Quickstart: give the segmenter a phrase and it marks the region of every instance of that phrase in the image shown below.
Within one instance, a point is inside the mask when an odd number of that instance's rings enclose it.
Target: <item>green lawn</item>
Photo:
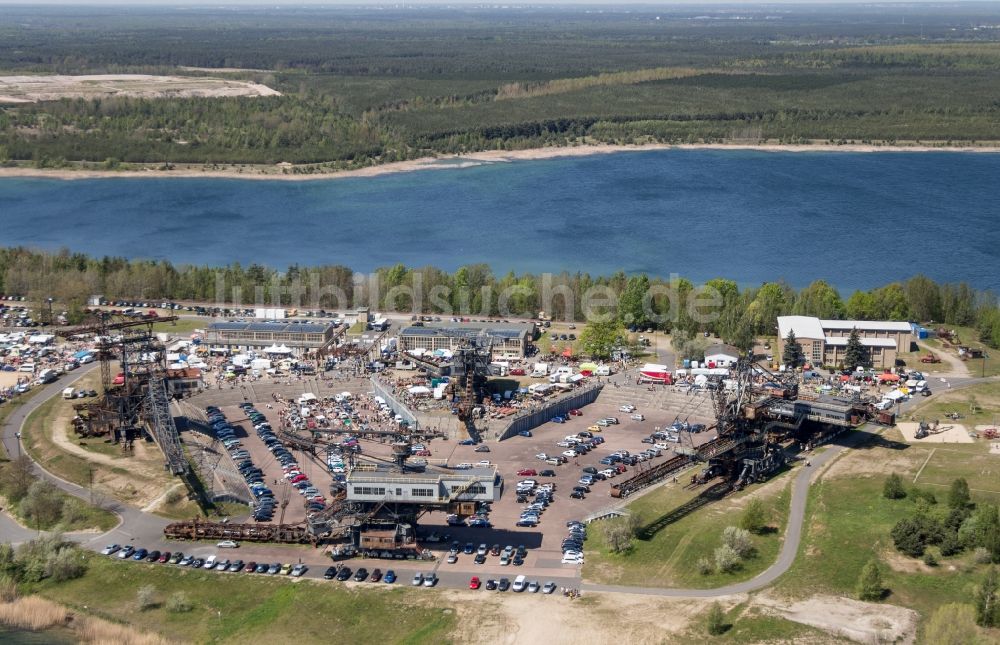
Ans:
[[[957,333],[957,344],[985,351],[986,359],[972,359],[965,361],[970,375],[975,377],[1000,375],[1000,351],[988,347],[979,340],[979,331],[973,328],[948,326]],[[953,349],[954,345],[946,345],[937,339],[929,339],[926,344],[935,346],[957,357],[957,349]]]
[[[885,602],[914,609],[926,620],[938,606],[951,602],[969,603],[973,588],[980,580],[986,567],[972,565],[970,555],[964,552],[949,558],[940,557],[936,549],[931,549],[939,559],[940,566],[931,568],[896,552],[889,534],[896,521],[913,515],[915,505],[911,495],[901,501],[883,498],[882,491],[885,475],[853,472],[839,476],[824,476],[810,491],[803,541],[793,568],[776,583],[778,593],[802,599],[818,593],[852,596],[862,567],[873,558],[881,563],[886,587],[891,591]],[[842,457],[877,464],[889,462],[903,464],[900,457],[887,448],[874,447]],[[930,448],[909,447],[904,451],[921,450],[905,459],[910,466],[900,468],[899,473],[909,488],[922,455],[930,452]],[[960,452],[950,455],[939,450],[934,454],[947,461],[941,465],[959,474],[965,459]],[[946,488],[920,486],[937,494],[940,503],[944,502]],[[985,501],[983,495],[973,492],[973,500]]]
[[[153,331],[185,336],[190,334],[197,329],[203,329],[207,327],[210,321],[209,319],[194,319],[184,318],[176,321],[156,323],[153,326]]]
[[[437,591],[381,588],[353,590],[337,583],[326,583],[286,578],[222,574],[146,564],[124,563],[98,556],[89,556],[90,566],[84,578],[60,584],[42,585],[39,592],[46,597],[84,612],[160,633],[172,639],[200,643],[301,643],[324,642],[357,643],[447,643],[455,615]],[[185,592],[195,608],[189,613],[168,613],[163,605],[169,596],[178,591]],[[136,590],[145,585],[153,585],[161,606],[145,611],[137,611]]]
[[[696,569],[699,558],[713,559],[714,550],[721,545],[721,534],[725,527],[738,524],[746,500],[760,487],[754,487],[706,505],[675,522],[665,525],[648,539],[636,539],[633,550],[625,555],[609,553],[605,542],[600,522],[594,523],[588,533],[587,560],[583,573],[587,580],[601,583],[663,587],[713,588],[752,578],[772,564],[778,553],[787,518],[789,495],[787,482],[773,483],[761,496],[771,530],[753,538],[757,551],[755,556],[745,561],[741,569],[730,574],[718,573],[703,575]],[[632,502],[627,508],[640,516],[644,525],[653,524],[657,519],[693,498],[701,490],[687,491],[674,484],[660,488]]]
[[[988,382],[952,391],[938,389],[938,394],[906,415],[912,420],[928,420],[939,419],[944,426],[950,422],[946,415],[957,411],[964,417],[954,422],[965,425],[967,429],[973,430],[975,425],[994,424],[1000,422],[1000,382]]]

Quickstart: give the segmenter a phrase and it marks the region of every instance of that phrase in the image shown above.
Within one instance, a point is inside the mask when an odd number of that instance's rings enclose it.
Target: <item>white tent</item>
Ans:
[[[694,384],[699,387],[704,387],[708,380],[707,376],[703,374],[698,374],[694,380]]]
[[[407,390],[411,395],[418,396],[425,396],[430,394],[431,392],[430,388],[423,386],[412,386]]]
[[[278,346],[276,344],[264,349],[264,352],[270,354],[291,354],[292,350],[283,344],[280,346]]]
[[[298,403],[302,404],[309,401],[313,401],[317,399],[316,395],[312,393],[303,393],[298,399]]]
[[[883,399],[887,399],[894,402],[901,399],[906,398],[906,394],[897,389],[891,391],[884,395]]]

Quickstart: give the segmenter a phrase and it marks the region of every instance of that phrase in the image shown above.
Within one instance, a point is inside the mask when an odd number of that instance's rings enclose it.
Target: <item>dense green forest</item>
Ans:
[[[283,93],[283,97],[65,99],[43,103],[0,105],[0,163],[29,163],[42,168],[84,161],[119,168],[122,163],[191,164],[316,164],[294,172],[361,166],[441,153],[601,142],[916,142],[963,143],[1000,141],[1000,8],[972,2],[967,6],[810,6],[723,8],[716,7],[515,9],[266,9],[6,7],[0,29],[0,74],[141,73],[220,76],[263,83]]]
[[[165,261],[133,260],[114,257],[95,258],[65,250],[54,254],[22,248],[0,248],[0,293],[23,295],[38,303],[52,296],[78,319],[90,294],[102,294],[109,299],[180,300],[246,306],[277,304],[344,311],[363,304],[379,310],[452,315],[533,317],[541,310],[563,320],[586,320],[588,295],[597,293],[603,304],[611,293],[610,306],[623,322],[689,333],[712,331],[739,347],[747,347],[755,336],[775,334],[776,316],[791,314],[810,315],[828,319],[909,320],[979,328],[981,340],[992,347],[1000,347],[1000,306],[994,293],[977,291],[966,284],[939,284],[922,275],[868,291],[857,291],[845,300],[837,290],[821,279],[798,291],[779,281],[741,289],[735,281],[719,277],[699,286],[683,278],[670,282],[642,275],[592,276],[586,273],[496,275],[484,264],[465,266],[451,274],[433,267],[414,269],[401,265],[379,268],[372,276],[358,276],[345,266],[289,267],[283,271],[259,265],[175,266]],[[717,295],[709,310],[699,310],[695,305],[707,288]],[[714,313],[710,321],[698,320],[703,313]]]

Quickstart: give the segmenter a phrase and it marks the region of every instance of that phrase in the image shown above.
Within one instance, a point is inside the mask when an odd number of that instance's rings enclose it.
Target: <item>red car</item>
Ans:
[[[570,410],[569,411],[569,415],[572,416],[582,416],[582,412],[578,409],[572,409]]]
[[[536,470],[532,469],[522,469],[516,472],[518,476],[536,476],[537,474]]]
[[[481,585],[481,581],[477,576],[473,576],[469,583],[469,588],[473,590],[478,590]]]
[[[510,370],[510,375],[519,376],[524,376],[526,373],[524,369],[519,368],[515,368]]]
[[[431,451],[427,450],[422,450],[415,452],[416,456],[427,457],[431,456]]]
[[[622,473],[626,472],[627,468],[624,464],[617,464],[616,469],[617,473]]]
[[[166,551],[164,552],[163,552],[158,560],[158,563],[166,563],[170,560],[171,556],[171,552],[167,551]]]
[[[299,474],[294,477],[289,481],[294,484],[297,483],[307,480],[308,478],[307,476],[303,474]]]

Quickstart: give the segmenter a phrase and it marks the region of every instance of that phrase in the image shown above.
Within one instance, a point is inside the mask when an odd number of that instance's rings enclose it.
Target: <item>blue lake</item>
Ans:
[[[464,264],[486,262],[497,272],[644,272],[665,277],[675,273],[699,282],[719,275],[749,285],[782,278],[797,288],[824,277],[844,292],[873,287],[920,272],[940,281],[967,281],[975,287],[1000,291],[1000,189],[1000,154],[952,153],[873,153],[666,150],[514,162],[356,178],[304,181],[159,178],[125,178],[73,180],[0,178],[0,244],[52,249],[63,247],[92,254],[167,259],[173,262],[215,265],[257,262],[281,268],[290,265],[344,264],[360,272],[399,262],[412,266],[434,265],[450,270]]]

